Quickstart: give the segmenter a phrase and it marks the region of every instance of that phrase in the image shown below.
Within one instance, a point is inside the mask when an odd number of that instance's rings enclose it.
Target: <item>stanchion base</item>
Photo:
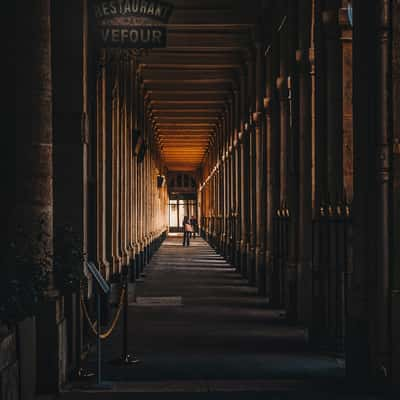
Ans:
[[[80,368],[77,373],[77,377],[80,379],[86,379],[91,378],[95,376],[95,373],[89,370],[83,369],[85,368]]]
[[[110,364],[119,365],[136,365],[142,362],[133,355],[129,354],[125,355],[127,356],[122,356],[119,358],[110,362]]]
[[[88,391],[110,391],[114,388],[113,387],[112,383],[108,382],[103,382],[99,383],[95,383],[84,387],[83,390]]]

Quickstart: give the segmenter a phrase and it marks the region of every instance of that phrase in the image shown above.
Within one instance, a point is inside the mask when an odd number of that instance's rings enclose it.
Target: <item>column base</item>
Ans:
[[[255,260],[255,248],[253,247],[248,246],[247,253],[247,277],[249,285],[254,286],[256,285],[256,281]]]
[[[346,339],[346,375],[351,382],[365,383],[366,379],[370,378],[370,367],[371,359],[370,355],[369,332],[369,321],[363,319],[350,317],[348,323]]]
[[[256,276],[256,280],[257,292],[259,296],[265,297],[266,295],[266,286],[265,263],[265,253],[263,249],[259,247],[257,247],[255,253],[255,262]]]
[[[286,288],[285,293],[286,291],[285,307],[287,315],[287,319],[289,323],[294,324],[298,323],[297,300],[298,283],[297,280],[297,264],[293,263],[288,263],[286,271]]]
[[[247,263],[247,243],[243,241],[241,241],[240,254],[240,263],[241,273],[244,278],[247,278],[248,276]]]
[[[43,394],[58,393],[67,378],[67,325],[64,316],[64,307],[62,297],[57,297],[48,298],[46,303],[41,308],[36,318],[37,336],[37,394]]]
[[[239,273],[240,271],[241,273],[241,248],[240,241],[237,241],[236,244],[235,248],[234,265]]]

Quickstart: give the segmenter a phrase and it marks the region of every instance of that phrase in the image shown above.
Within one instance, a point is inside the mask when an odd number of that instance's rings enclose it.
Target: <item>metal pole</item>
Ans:
[[[126,361],[128,357],[128,331],[127,333],[128,327],[128,286],[126,280],[125,281],[123,286],[125,289],[124,297],[123,316],[123,350],[122,359]]]
[[[97,300],[97,384],[101,386],[101,337],[100,339],[101,323],[100,319],[101,317],[101,304],[100,291],[98,287],[96,292]]]
[[[125,290],[123,298],[123,323],[122,354],[120,362],[125,365],[134,365],[140,362],[136,357],[128,352],[128,320],[129,316],[128,311],[128,291],[129,287],[128,282],[128,275],[124,274],[123,280],[123,284],[122,289]]]

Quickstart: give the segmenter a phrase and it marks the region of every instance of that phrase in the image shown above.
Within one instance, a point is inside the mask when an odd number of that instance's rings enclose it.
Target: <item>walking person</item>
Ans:
[[[192,232],[191,237],[195,238],[196,237],[197,225],[197,220],[193,215],[190,220],[190,224],[192,227]]]
[[[183,220],[183,229],[184,233],[183,240],[183,246],[189,246],[190,244],[190,236],[192,231],[192,227],[190,223],[189,218],[188,216],[185,216]]]

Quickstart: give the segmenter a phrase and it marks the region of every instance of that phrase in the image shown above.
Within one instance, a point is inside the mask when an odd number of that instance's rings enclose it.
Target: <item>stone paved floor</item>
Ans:
[[[146,394],[163,393],[163,398],[189,398],[182,395],[190,393],[190,398],[223,398],[228,393],[232,394],[229,398],[263,398],[262,393],[267,393],[275,399],[299,398],[300,393],[307,393],[307,398],[360,398],[367,399],[376,397],[352,395],[336,397],[335,392],[343,392],[344,362],[330,356],[313,352],[308,346],[304,330],[286,324],[279,310],[270,309],[265,299],[256,296],[256,290],[248,286],[246,281],[221,257],[200,238],[192,239],[190,247],[182,247],[180,237],[169,237],[146,268],[145,283],[138,283],[136,290],[139,303],[129,306],[129,334],[130,350],[141,360],[140,364],[130,367],[120,367],[107,362],[120,354],[121,344],[121,324],[104,346],[104,379],[111,382],[114,390],[113,394],[92,394],[94,399],[129,398],[129,393],[140,392],[140,398],[146,399]],[[182,305],[145,305],[148,297],[173,297],[172,301],[182,300]],[[87,385],[81,382],[72,384],[73,393],[64,393],[65,398],[82,399],[91,398],[89,393],[81,393],[78,398],[76,393]],[[86,367],[95,369],[94,354],[90,355]],[[317,393],[324,393],[322,397]]]

